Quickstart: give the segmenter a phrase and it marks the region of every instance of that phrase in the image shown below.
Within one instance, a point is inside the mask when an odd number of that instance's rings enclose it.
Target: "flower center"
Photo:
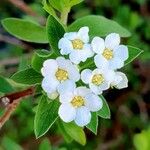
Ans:
[[[56,78],[60,81],[64,81],[68,79],[68,72],[65,70],[58,68],[58,69],[55,74]]]
[[[72,44],[74,49],[78,49],[79,50],[83,49],[84,42],[83,44],[82,40],[78,39],[74,39],[76,40],[72,40]]]
[[[113,57],[113,51],[107,48],[103,51],[102,55],[108,60],[112,59]]]
[[[74,107],[79,107],[84,105],[84,98],[81,96],[76,96],[72,99],[71,103],[73,106]]]
[[[102,74],[95,74],[92,78],[92,83],[96,85],[99,85],[103,83],[104,81],[104,76],[103,78]]]

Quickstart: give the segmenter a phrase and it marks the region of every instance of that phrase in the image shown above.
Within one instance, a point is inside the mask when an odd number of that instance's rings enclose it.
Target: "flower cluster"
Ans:
[[[99,37],[94,37],[90,43],[89,34],[89,27],[82,27],[76,32],[65,33],[63,38],[61,38],[58,44],[60,51],[61,55],[69,55],[69,59],[65,59],[64,57],[59,57],[55,59],[49,59],[44,62],[41,71],[44,78],[42,82],[42,87],[43,89],[51,99],[56,99],[59,95],[59,100],[61,104],[58,113],[61,119],[65,122],[69,122],[74,121],[79,126],[84,126],[88,124],[91,120],[91,112],[95,112],[100,110],[103,106],[103,101],[98,95],[102,94],[103,92],[111,87],[116,87],[114,88],[120,89],[124,88],[128,86],[128,80],[125,74],[117,70],[124,66],[124,62],[128,57],[128,48],[124,45],[120,45],[120,38],[119,34],[113,33],[106,36],[105,40]],[[95,63],[95,69],[91,70],[87,68],[81,71],[79,70],[79,66],[81,62],[85,62],[89,58]]]

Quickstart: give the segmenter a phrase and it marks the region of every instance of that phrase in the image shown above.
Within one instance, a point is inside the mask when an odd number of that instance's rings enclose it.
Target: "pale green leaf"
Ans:
[[[26,20],[15,18],[7,18],[3,20],[2,19],[2,24],[3,26],[7,31],[8,32],[14,36],[22,40],[30,42],[41,43],[48,43],[48,41],[45,27],[43,27],[32,22]]]
[[[119,34],[122,37],[129,37],[131,35],[129,31],[120,25],[116,22],[112,20],[106,18],[102,16],[90,15],[89,16],[83,17],[78,19],[69,26],[68,29],[69,32],[74,31],[78,31],[81,27],[86,26],[88,26],[90,30],[90,32],[89,33],[91,37],[98,36],[102,36],[102,37],[114,32]]]
[[[70,0],[70,5],[69,3],[70,7],[71,7],[80,3],[84,1],[85,0]]]
[[[41,137],[42,136],[47,132],[57,119],[58,117],[58,112],[59,104],[57,100],[51,101],[53,102],[48,103],[47,98],[46,96],[42,96],[40,102],[39,102],[35,117],[34,124],[34,129],[36,137],[37,138]]]
[[[92,115],[91,121],[90,122],[86,127],[90,130],[95,134],[97,134],[98,120],[97,112],[93,112]]]
[[[35,69],[29,68],[28,69],[22,70],[15,73],[11,78],[13,80],[17,83],[19,83],[29,85],[34,85],[40,83],[41,83],[42,79],[42,75],[34,70]]]
[[[63,36],[65,32],[64,28],[63,27],[53,16],[49,16],[47,22],[47,26],[46,24],[47,28],[47,34],[51,48],[52,48],[53,52],[57,54],[58,55],[60,55],[60,51],[58,47],[58,43],[59,41]]]
[[[105,99],[101,94],[100,98],[101,98],[103,102],[103,106],[102,109],[101,109],[97,112],[98,116],[99,116],[106,119],[110,119],[111,115],[109,107],[106,100]]]

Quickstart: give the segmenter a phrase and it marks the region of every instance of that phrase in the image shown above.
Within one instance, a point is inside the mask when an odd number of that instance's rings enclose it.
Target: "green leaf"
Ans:
[[[57,100],[51,101],[53,102],[48,103],[47,98],[46,96],[42,96],[40,102],[39,102],[35,117],[34,124],[34,129],[36,137],[37,138],[41,137],[42,136],[47,132],[57,119],[58,117],[58,112],[59,104]]]
[[[90,130],[96,135],[97,135],[98,119],[98,117],[96,112],[93,112],[92,115],[91,121],[86,127]]]
[[[40,83],[41,83],[42,79],[42,75],[34,70],[35,69],[29,68],[28,69],[22,70],[15,73],[11,78],[13,80],[18,83],[20,83],[30,85],[34,85]]]
[[[101,94],[100,98],[101,98],[103,102],[103,106],[102,109],[101,109],[97,112],[98,116],[99,116],[106,119],[110,119],[111,115],[109,107],[106,100],[105,99]]]
[[[128,46],[129,58],[126,60],[125,65],[129,64],[131,62],[139,56],[143,51],[140,49],[132,46]]]
[[[31,63],[32,68],[38,72],[41,72],[41,69],[43,65],[43,62],[48,59],[53,58],[54,60],[55,57],[53,53],[49,51],[42,49],[43,50],[39,50],[35,51],[35,52],[32,58]]]
[[[53,8],[48,0],[44,0],[42,1],[43,5],[43,9],[49,13],[51,15],[57,18],[57,16],[54,9]]]
[[[80,3],[84,1],[85,0],[70,0],[70,5],[69,3],[70,7],[71,7]]]
[[[136,149],[137,150],[149,150],[150,148],[150,129],[146,129],[148,130],[144,130],[140,133],[134,135],[133,142]]]
[[[1,144],[5,150],[11,150],[9,149],[14,150],[23,150],[20,145],[19,145],[9,138],[8,137],[4,137]]]
[[[14,18],[9,18],[2,20],[2,24],[3,26],[7,31],[8,32],[14,36],[22,40],[30,42],[39,43],[48,43],[48,41],[46,33],[46,29],[43,27],[32,22],[26,20]]]
[[[47,22],[47,26],[46,24],[47,28],[47,33],[50,45],[54,53],[57,53],[55,54],[60,55],[60,51],[58,47],[58,43],[59,41],[63,36],[65,32],[64,28],[63,27],[53,16],[49,16]]]
[[[73,139],[71,137],[66,131],[66,129],[64,127],[63,122],[59,119],[57,123],[58,127],[59,130],[65,141],[68,143],[72,142]]]
[[[0,76],[0,92],[3,93],[8,93],[14,91],[14,89],[10,84],[5,78]]]
[[[86,143],[86,137],[84,132],[82,128],[71,122],[72,123],[68,123],[62,122],[64,129],[69,136],[77,142],[81,144],[81,145],[85,145]]]
[[[49,142],[48,138],[46,138],[40,143],[39,148],[39,150],[51,150],[52,148],[51,147],[50,140]]]
[[[88,26],[90,30],[89,34],[90,34],[91,37],[98,36],[105,36],[109,34],[109,33],[113,33],[113,32],[117,33],[122,37],[129,37],[131,35],[129,31],[124,28],[116,22],[112,20],[106,18],[102,16],[89,15],[89,16],[84,17],[80,18],[71,24],[68,28],[68,30],[69,32],[74,31],[78,31],[81,27],[86,26]]]

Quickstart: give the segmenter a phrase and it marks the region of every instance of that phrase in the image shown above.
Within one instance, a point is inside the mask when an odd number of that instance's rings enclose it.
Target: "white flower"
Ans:
[[[128,56],[128,50],[127,46],[123,45],[119,45],[120,43],[120,38],[119,34],[114,33],[110,33],[105,39],[105,42],[102,38],[98,37],[95,37],[92,41],[92,48],[95,53],[97,53],[98,54],[94,57],[94,61],[97,67],[100,68],[108,67],[110,69],[114,69],[112,70],[118,69],[124,66],[124,61],[127,60]]]
[[[69,53],[69,57],[72,62],[76,64],[78,64],[82,61],[83,62],[85,62],[87,58],[92,57],[94,54],[92,50],[91,49],[91,45],[89,43],[89,34],[88,36],[89,28],[87,27],[83,27],[77,32],[75,32],[65,33],[63,38],[61,38],[58,44],[59,49],[61,49],[60,52],[63,55],[68,55]]]
[[[120,89],[128,87],[128,80],[125,74],[121,72],[117,71],[116,70],[114,79],[111,83],[111,86],[116,87],[114,88]]]
[[[91,69],[86,69],[81,72],[81,79],[85,84],[89,84],[90,89],[96,94],[102,94],[103,91],[108,89],[110,86],[110,84],[113,80],[114,82],[114,75],[115,75],[114,71],[106,69],[97,69],[99,68],[95,69],[94,71],[89,70]]]
[[[58,86],[62,84],[62,83],[68,81],[66,80],[71,80],[75,82],[79,80],[80,78],[80,76],[79,71],[77,67],[71,63],[71,61],[66,59],[62,57],[58,57],[55,61],[55,59],[50,59],[46,60],[43,64],[43,66],[41,70],[42,74],[44,77],[43,81],[42,82],[42,87],[45,92],[46,92],[49,97],[54,99],[58,96],[57,91]]]
[[[77,125],[82,127],[86,125],[90,122],[91,118],[91,112],[95,112],[101,109],[103,105],[103,103],[100,97],[91,92],[91,90],[85,87],[77,87],[76,89],[75,83],[71,83],[71,81],[68,81],[63,83],[64,85],[61,87],[67,87],[65,90],[65,88],[58,90],[60,93],[60,97],[59,97],[61,104],[58,113],[61,119],[65,122],[70,122],[74,120]]]

